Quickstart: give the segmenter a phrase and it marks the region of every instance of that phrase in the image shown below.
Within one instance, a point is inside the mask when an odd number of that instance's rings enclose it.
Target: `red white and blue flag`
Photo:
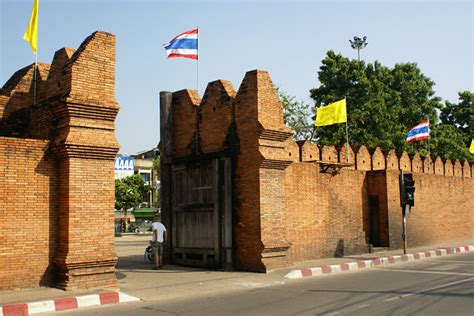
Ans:
[[[166,51],[168,58],[178,58],[176,57],[188,58],[198,60],[198,30],[197,28],[182,33],[175,37],[168,43],[163,45]]]
[[[429,133],[430,133],[429,126],[429,121],[425,120],[416,125],[412,128],[410,130],[407,135],[406,141],[409,143],[411,142],[423,140],[430,138]]]

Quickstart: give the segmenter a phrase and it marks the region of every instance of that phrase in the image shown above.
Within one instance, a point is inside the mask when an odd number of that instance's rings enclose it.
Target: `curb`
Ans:
[[[105,292],[105,293],[86,295],[74,297],[69,297],[28,303],[0,306],[0,316],[24,316],[37,314],[41,313],[61,311],[63,310],[74,309],[85,307],[129,302],[140,301],[140,299],[121,292]]]
[[[291,271],[284,277],[291,279],[295,279],[307,277],[320,276],[335,273],[358,270],[375,267],[381,265],[386,265],[404,262],[419,260],[427,258],[444,256],[454,254],[474,251],[474,246],[470,245],[466,246],[449,248],[443,248],[432,251],[427,251],[404,255],[384,257],[370,260],[343,263],[334,265],[327,265],[310,268],[305,268]]]

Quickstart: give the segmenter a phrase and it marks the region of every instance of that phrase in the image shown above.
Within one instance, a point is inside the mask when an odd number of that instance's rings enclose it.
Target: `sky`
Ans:
[[[99,0],[40,0],[38,47],[38,62],[51,63],[55,51],[65,47],[78,48],[84,39],[96,30],[109,32],[116,36],[116,98],[121,108],[116,120],[116,135],[121,147],[119,153],[132,154],[155,147],[159,141],[159,92],[198,88],[202,97],[208,82],[221,79],[231,81],[237,91],[246,72],[255,69],[268,70],[274,84],[297,100],[312,103],[308,90],[319,86],[317,73],[328,50],[332,50],[346,57],[356,59],[357,51],[351,48],[349,41],[354,36],[367,36],[368,46],[361,51],[361,59],[370,64],[377,60],[387,67],[393,67],[396,63],[415,62],[423,73],[435,82],[435,94],[445,100],[458,103],[458,92],[465,90],[474,91],[473,74],[473,0],[421,1],[348,1],[293,1],[287,0],[221,1]],[[27,42],[22,39],[30,17],[33,0],[0,0],[0,86],[4,85],[14,72],[34,62],[34,56]],[[199,61],[181,58],[167,59],[163,45],[179,34],[199,26]]]

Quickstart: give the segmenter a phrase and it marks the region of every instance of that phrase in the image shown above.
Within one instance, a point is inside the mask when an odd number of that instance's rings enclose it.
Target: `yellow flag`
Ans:
[[[474,153],[474,137],[471,141],[470,150],[469,148],[470,153]]]
[[[316,126],[323,126],[347,122],[346,105],[346,100],[345,98],[341,100],[330,104],[328,106],[317,108]]]
[[[37,48],[37,40],[38,22],[39,0],[34,0],[33,4],[32,11],[28,26],[23,36],[23,39],[27,41],[30,45],[34,53],[35,54],[36,54]]]

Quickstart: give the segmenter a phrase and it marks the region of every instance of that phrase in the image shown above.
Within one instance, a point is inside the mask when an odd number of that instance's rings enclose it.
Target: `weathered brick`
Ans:
[[[31,87],[33,67],[29,66],[17,72],[0,91],[0,117],[5,123],[19,110],[26,109],[31,112],[26,129],[5,131],[8,137],[0,137],[0,199],[0,213],[4,219],[0,224],[0,231],[5,232],[0,239],[0,263],[2,267],[0,275],[0,290],[51,285],[66,289],[96,287],[117,287],[114,269],[116,259],[113,230],[114,188],[113,162],[119,147],[115,137],[114,123],[118,110],[114,89],[115,47],[115,36],[102,32],[95,32],[85,40],[77,51],[65,48],[56,52],[52,65],[38,64],[37,98],[34,105]]]
[[[435,167],[428,156],[424,160],[417,154],[411,158],[406,152],[398,154],[393,150],[385,154],[379,148],[369,150],[364,146],[349,151],[349,161],[356,164],[352,167],[346,167],[334,174],[320,172],[320,161],[334,163],[345,162],[346,153],[344,145],[338,150],[333,146],[322,147],[303,141],[295,143],[283,121],[282,107],[267,71],[254,70],[247,73],[236,94],[229,82],[220,80],[210,83],[201,103],[196,91],[184,90],[173,94],[174,118],[174,157],[199,159],[199,154],[216,154],[233,157],[233,213],[234,263],[236,268],[263,271],[284,266],[296,261],[366,252],[373,233],[379,235],[379,245],[401,248],[401,214],[398,177],[400,169],[414,174],[417,188],[415,193],[416,205],[413,213],[409,215],[409,243],[413,245],[426,245],[449,241],[463,241],[472,237],[470,226],[474,204],[465,192],[473,191],[472,166],[468,161],[454,163],[454,168],[437,156]],[[450,195],[454,202],[447,206]],[[445,177],[447,173],[457,177]],[[378,224],[374,228],[374,216]]]

